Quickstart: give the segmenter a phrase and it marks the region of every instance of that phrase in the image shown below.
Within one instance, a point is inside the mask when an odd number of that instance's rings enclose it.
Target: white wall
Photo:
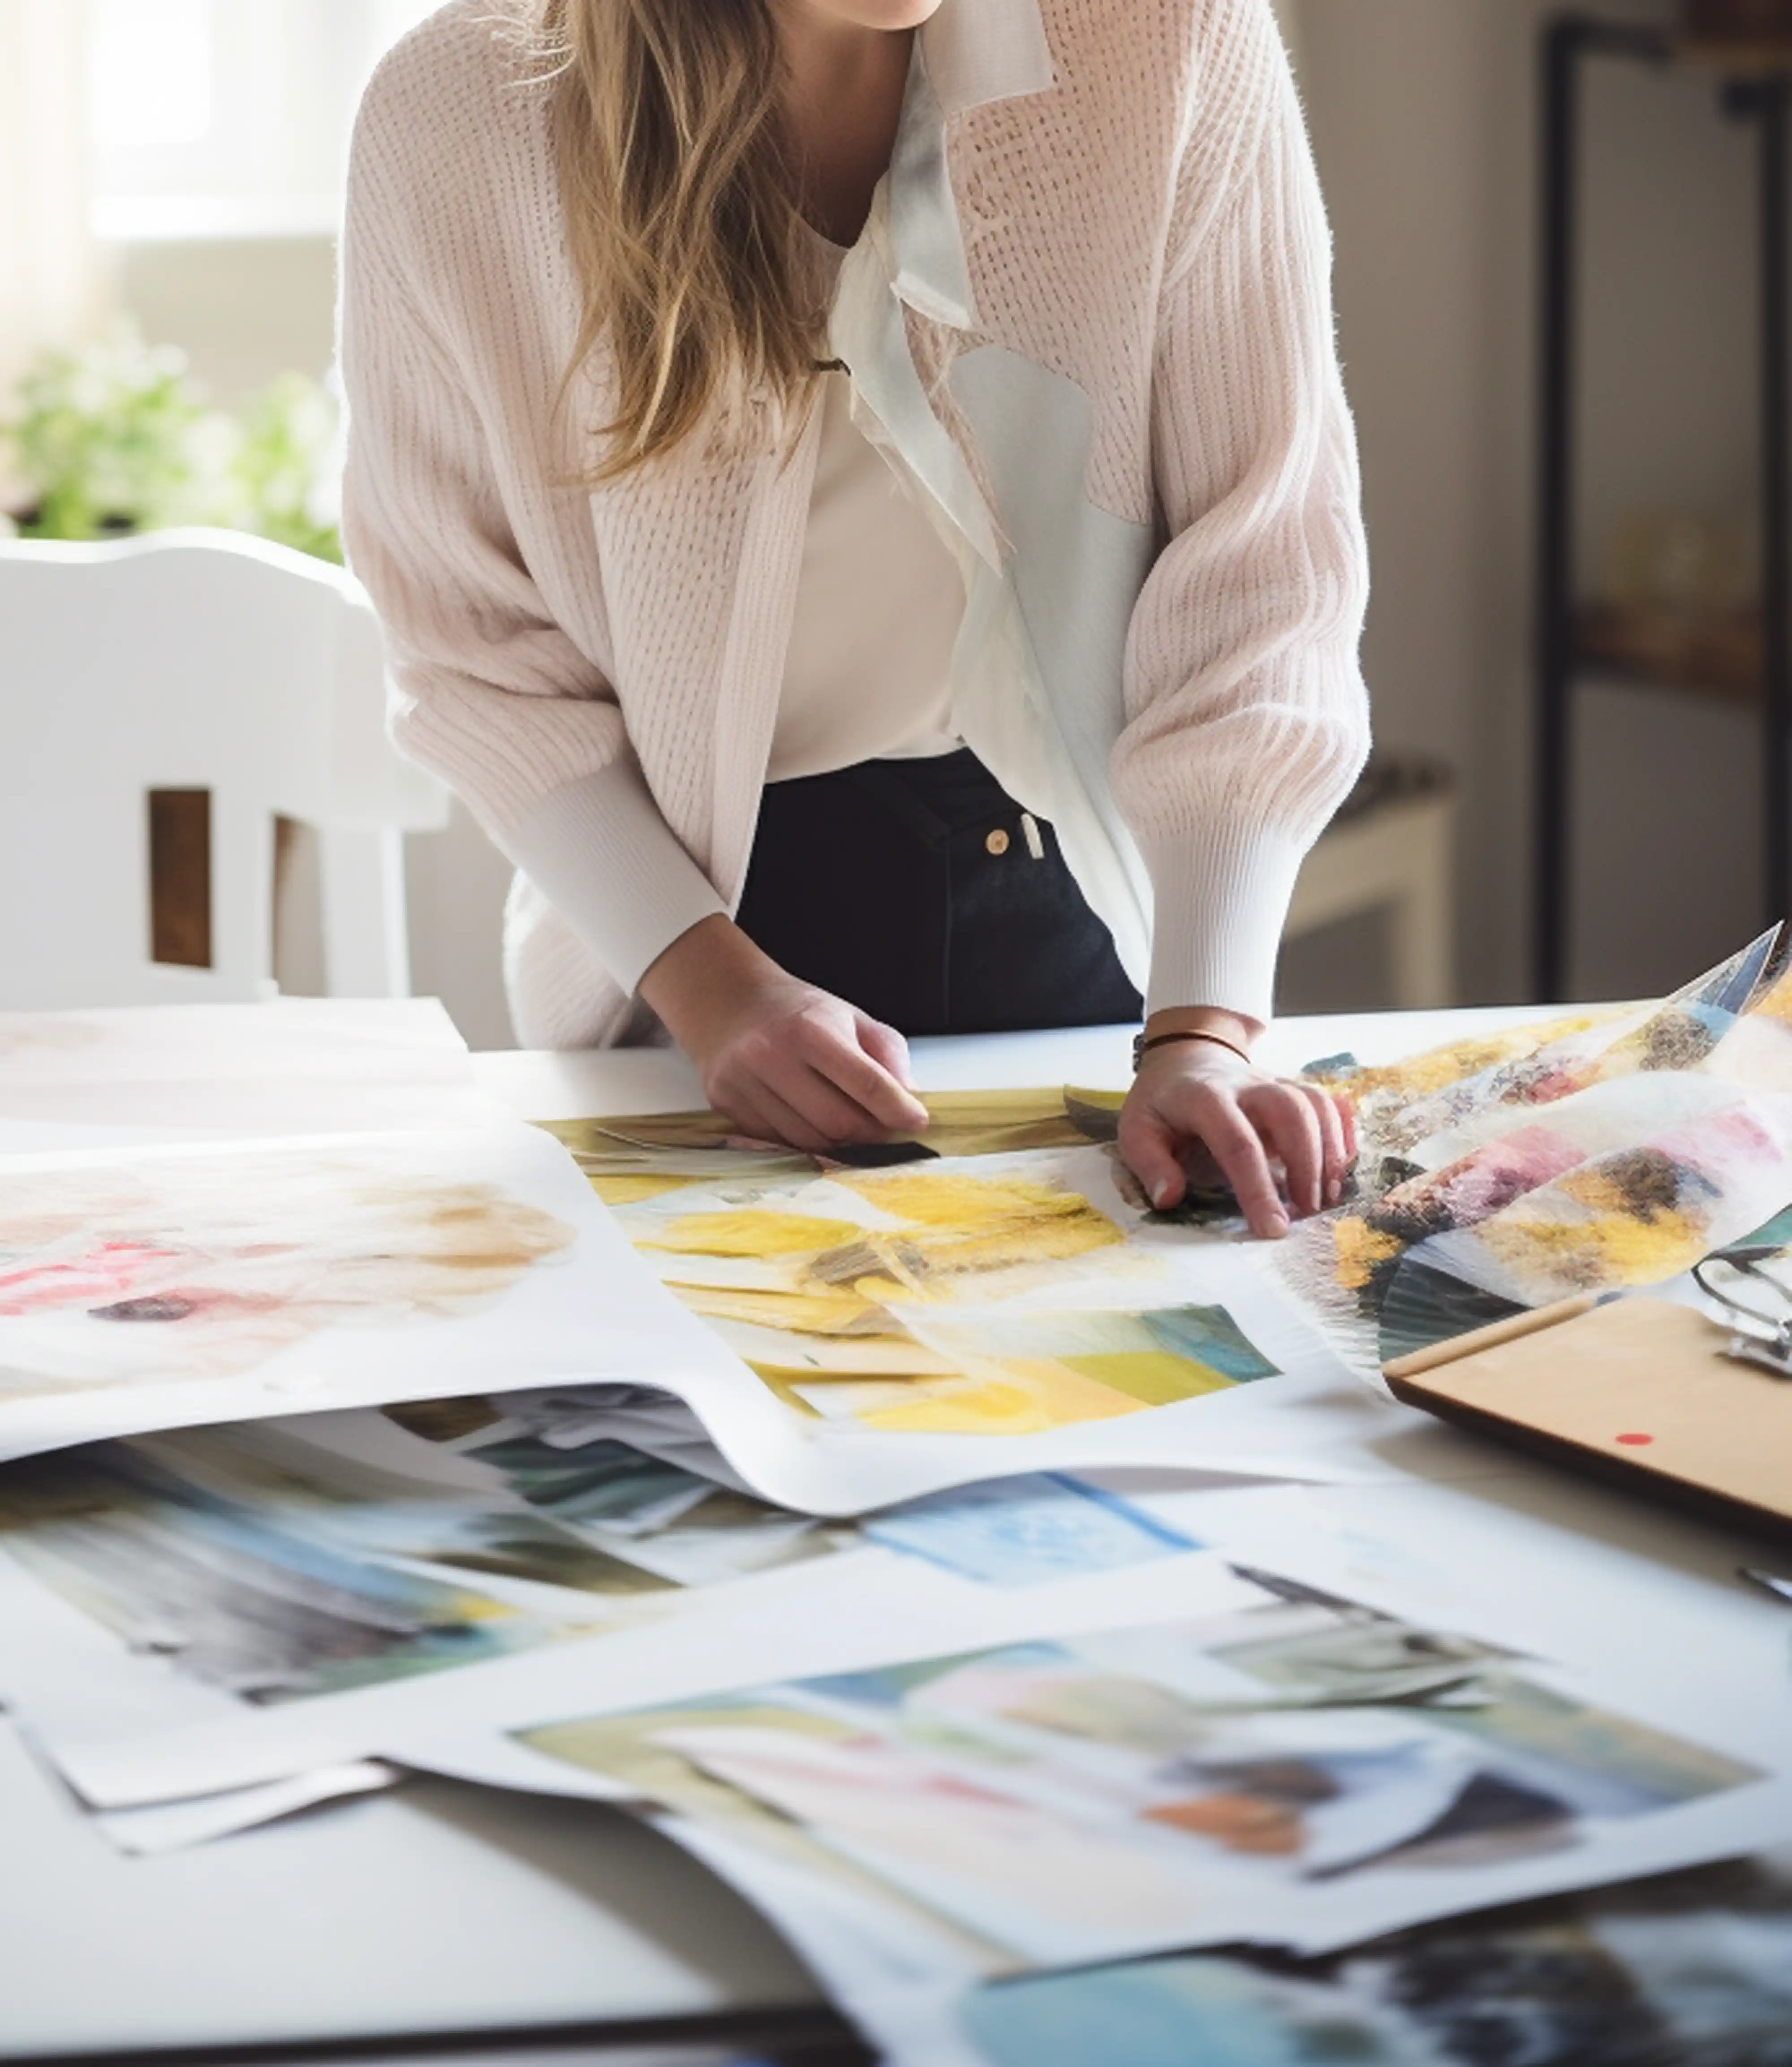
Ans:
[[[154,242],[118,247],[117,269],[121,296],[150,339],[177,342],[187,351],[195,374],[219,403],[232,405],[282,369],[296,368],[322,379],[332,360],[335,277],[333,242],[324,236],[269,238]]]

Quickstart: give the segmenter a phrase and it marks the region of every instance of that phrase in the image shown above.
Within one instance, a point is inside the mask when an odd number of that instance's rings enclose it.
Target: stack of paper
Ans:
[[[1502,1613],[1465,1574],[1512,1533],[1462,1526],[1441,1492],[1431,1512],[1362,1520],[1329,1511],[1356,1496],[1310,1489],[1306,1515],[1271,1492],[1157,1496],[1147,1505],[1226,1545],[1205,1562],[1123,1571],[1034,1608],[1031,1635],[774,1683],[514,1732],[509,1744],[419,1747],[421,1760],[460,1774],[652,1803],[661,1826],[764,1907],[855,2016],[901,2061],[1008,2057],[1018,1976],[1241,1941],[1318,1956],[1436,1918],[1732,1855],[1786,1837],[1792,1813],[1782,1632],[1766,1610],[1701,1647],[1708,1679],[1689,1695],[1599,1633],[1615,1598],[1609,1573],[1564,1574],[1558,1604],[1528,1614],[1549,1655],[1524,1655],[1499,1639]],[[1395,1610],[1421,1559],[1466,1614],[1443,1626]],[[1081,1982],[1096,2010],[1185,1988],[1156,1968]],[[1660,1600],[1652,1638],[1681,1655],[1709,1606],[1690,1587]],[[1367,1600],[1242,1561],[1240,1552],[1270,1540],[1307,1572],[1347,1570]],[[1178,2024],[1187,2057],[1232,2059],[1209,2036],[1191,1996]],[[1560,1549],[1518,1530],[1514,1578]],[[1792,1938],[1781,1915],[1770,1939],[1783,1954]],[[1753,1989],[1774,1970],[1763,1947]]]

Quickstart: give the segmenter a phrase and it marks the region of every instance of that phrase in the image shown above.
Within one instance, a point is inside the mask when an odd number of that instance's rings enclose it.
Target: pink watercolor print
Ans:
[[[481,1307],[573,1245],[571,1228],[490,1181],[422,1167],[400,1145],[368,1143],[318,1150],[294,1147],[14,1171],[0,1200],[0,1398],[25,1398],[68,1387],[236,1377],[331,1326],[388,1326],[451,1316]]]

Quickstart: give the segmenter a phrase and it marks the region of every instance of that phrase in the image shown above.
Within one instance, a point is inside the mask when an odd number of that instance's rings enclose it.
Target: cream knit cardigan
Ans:
[[[837,290],[831,343],[851,371],[858,418],[916,484],[964,570],[968,606],[953,668],[958,729],[1013,794],[1056,824],[1067,860],[1153,1008],[1200,1002],[1268,1019],[1278,940],[1301,859],[1355,778],[1368,740],[1357,651],[1367,586],[1355,453],[1332,339],[1329,240],[1301,116],[1268,0],[948,0],[918,37],[895,159]],[[339,338],[351,423],[343,521],[351,560],[386,627],[397,743],[455,788],[519,868],[506,920],[506,973],[519,1038],[530,1046],[603,1045],[652,1032],[633,985],[684,927],[738,899],[775,719],[820,428],[819,411],[790,450],[718,462],[693,448],[594,492],[576,485],[608,393],[601,354],[555,408],[578,319],[539,82],[486,0],[454,0],[388,55],[365,96],[353,145]]]

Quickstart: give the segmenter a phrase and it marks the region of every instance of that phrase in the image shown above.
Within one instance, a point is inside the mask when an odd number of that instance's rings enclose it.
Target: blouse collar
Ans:
[[[887,186],[892,286],[898,297],[922,315],[955,329],[972,329],[975,321],[961,222],[950,176],[945,130],[949,118],[993,102],[1049,90],[1055,83],[1038,0],[947,0],[917,36]]]
[[[1053,66],[1038,0],[944,0],[944,4],[921,28],[917,37],[941,112],[947,117],[1002,99],[1046,91],[1054,84]]]

